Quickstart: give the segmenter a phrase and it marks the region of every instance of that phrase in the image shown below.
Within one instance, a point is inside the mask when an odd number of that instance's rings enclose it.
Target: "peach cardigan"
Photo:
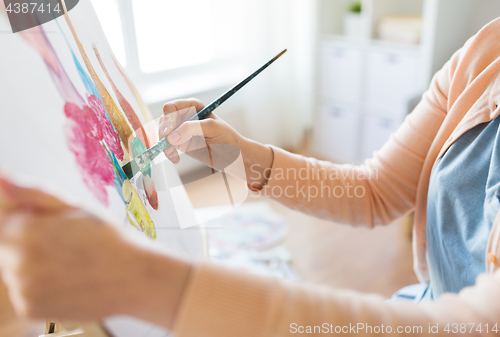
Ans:
[[[287,194],[295,197],[275,197],[278,201],[292,208],[320,217],[353,225],[365,225],[370,227],[387,224],[415,209],[414,246],[415,270],[422,283],[428,281],[426,261],[426,207],[429,178],[434,163],[463,133],[481,123],[490,121],[498,116],[500,96],[500,18],[486,26],[465,44],[436,75],[422,101],[399,129],[374,157],[361,166],[338,165],[292,154],[274,147],[275,158],[269,182],[262,192],[278,195],[287,188]],[[441,334],[447,323],[489,323],[490,328],[500,321],[500,274],[497,256],[500,256],[500,219],[497,215],[485,252],[487,259],[487,272],[479,277],[475,286],[465,289],[458,294],[444,294],[437,302],[427,302],[416,305],[409,303],[386,303],[382,297],[371,295],[362,295],[351,291],[287,282],[244,274],[210,264],[202,264],[193,272],[176,320],[175,331],[177,337],[238,337],[283,336],[294,335],[290,325],[294,323],[298,326],[321,326],[325,323],[335,326],[363,323],[375,326],[422,326],[425,336],[429,326],[438,323]],[[305,198],[299,189],[314,186],[318,188],[342,186],[347,189],[347,184],[354,187],[362,186],[366,192],[362,198],[328,197]],[[305,179],[286,177],[287,167],[310,173]],[[335,179],[315,174],[320,169],[339,173]],[[487,336],[484,327],[481,336]]]

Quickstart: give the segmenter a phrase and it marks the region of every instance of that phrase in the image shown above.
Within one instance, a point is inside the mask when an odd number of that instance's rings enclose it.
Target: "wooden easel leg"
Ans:
[[[46,323],[45,330],[45,334],[52,334],[60,332],[63,329],[57,321],[53,320],[47,320]]]
[[[64,329],[58,321],[54,320],[47,320],[46,323],[45,330],[45,334],[40,336],[41,337],[62,337],[77,336],[83,334],[83,330],[80,329],[72,331],[65,331]]]

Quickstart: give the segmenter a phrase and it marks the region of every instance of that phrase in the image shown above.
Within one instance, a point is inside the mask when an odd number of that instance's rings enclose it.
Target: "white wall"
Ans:
[[[260,142],[293,149],[301,144],[306,130],[311,127],[314,113],[314,61],[316,38],[316,2],[308,0],[255,0],[248,3],[248,15],[252,22],[242,37],[248,41],[250,51],[241,60],[245,70],[241,79],[257,69],[283,49],[288,48],[288,52],[251,82],[237,94],[217,109],[216,113],[245,136]],[[205,91],[194,90],[181,97],[173,97],[171,99],[193,97],[201,99],[206,105],[230,88],[230,85]],[[178,167],[180,174],[196,169],[196,165],[188,159]],[[150,109],[156,118],[161,115],[164,101],[150,104]]]
[[[496,0],[429,0],[425,2],[425,15],[434,18],[439,18],[439,20],[432,19],[428,22],[433,22],[434,26],[430,27],[424,27],[424,39],[431,41],[428,45],[433,47],[425,52],[434,53],[431,64],[426,65],[432,69],[431,74],[437,72],[449,59],[453,53],[462,47],[467,40],[475,34],[486,24],[492,20],[500,16],[500,1]],[[430,78],[426,80],[429,82]]]
[[[469,27],[470,31],[470,35],[475,34],[482,27],[487,23],[499,17],[500,17],[500,1],[496,0],[474,0],[475,4],[473,13],[472,20]]]
[[[252,69],[258,67],[256,60],[263,60],[287,47],[289,51],[270,69],[255,79],[246,92],[246,100],[244,105],[246,126],[249,137],[262,142],[289,148],[297,147],[302,140],[305,129],[312,124],[314,100],[314,61],[316,37],[315,8],[315,1],[305,0],[254,0],[251,15],[259,20],[254,28],[249,31],[249,39],[252,51],[249,61]]]

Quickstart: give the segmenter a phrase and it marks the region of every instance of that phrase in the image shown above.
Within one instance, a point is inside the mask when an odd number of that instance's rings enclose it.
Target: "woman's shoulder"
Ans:
[[[467,78],[469,83],[471,82],[481,74],[486,71],[495,70],[490,67],[493,63],[500,62],[500,18],[497,18],[486,25],[467,41],[464,46],[455,56],[455,60],[452,59],[452,65],[456,70],[461,69],[467,73]]]

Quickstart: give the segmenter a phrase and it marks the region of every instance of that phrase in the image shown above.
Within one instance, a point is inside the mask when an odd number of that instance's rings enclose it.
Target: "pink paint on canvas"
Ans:
[[[109,157],[106,151],[100,141],[104,137],[104,133],[99,124],[93,109],[87,106],[82,109],[73,103],[66,103],[64,109],[65,114],[68,118],[66,133],[69,148],[75,156],[78,166],[84,182],[97,199],[106,206],[110,206],[106,186],[114,186],[115,173]]]
[[[89,105],[94,111],[101,126],[103,130],[103,136],[104,140],[110,151],[114,153],[119,160],[124,160],[124,153],[123,149],[121,145],[119,136],[109,119],[106,116],[104,108],[101,102],[98,98],[93,95],[87,95]]]

